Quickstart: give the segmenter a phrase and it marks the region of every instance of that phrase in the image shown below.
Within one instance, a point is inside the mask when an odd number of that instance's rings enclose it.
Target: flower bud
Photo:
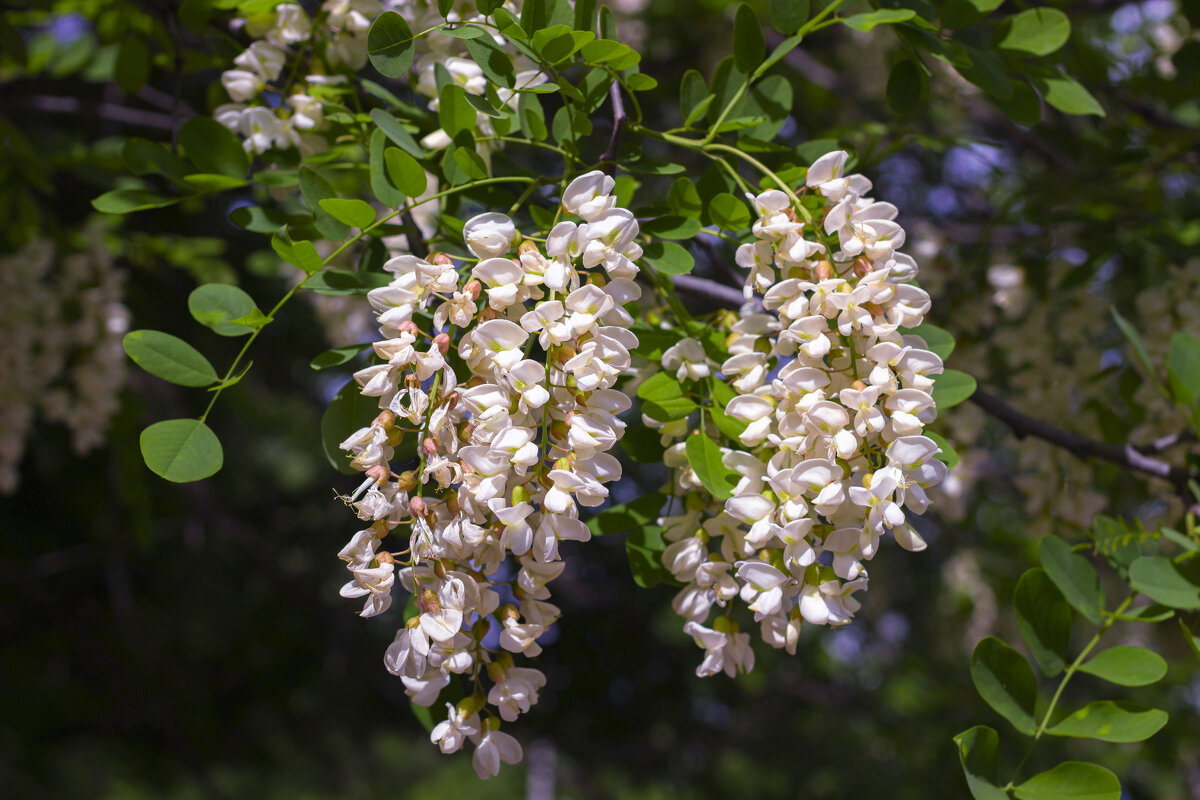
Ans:
[[[464,284],[463,291],[465,292],[474,300],[478,300],[482,292],[482,283],[477,279],[473,279]]]
[[[440,602],[436,594],[430,589],[425,589],[422,593],[417,604],[422,613],[430,613],[435,614],[440,613],[441,609]]]
[[[401,492],[409,492],[416,488],[418,484],[417,476],[414,471],[410,470],[402,473],[397,477],[397,486]]]
[[[450,350],[450,338],[448,334],[444,333],[440,333],[433,338],[433,343],[438,349],[441,354],[444,355]]]
[[[450,256],[444,253],[438,252],[435,251],[428,256],[428,262],[435,265],[448,266],[452,266],[453,262]]]
[[[519,610],[511,604],[506,604],[498,609],[496,613],[497,618],[503,623],[511,620],[515,622],[519,620],[520,616]]]
[[[523,485],[519,485],[514,487],[511,494],[511,502],[513,506],[518,505],[523,502],[528,502],[530,499],[530,494],[527,488]]]
[[[393,427],[387,434],[386,442],[388,446],[395,447],[402,443],[405,432],[400,427]]]
[[[831,263],[827,260],[821,260],[816,266],[815,271],[815,275],[818,281],[823,281],[833,277],[834,271]]]
[[[588,276],[587,283],[598,287],[604,287],[608,282],[602,274],[593,272]]]
[[[427,456],[434,456],[438,454],[439,450],[439,443],[432,437],[427,437],[422,443],[421,450]]]
[[[381,551],[375,554],[375,559],[378,564],[394,564],[395,562],[394,556],[389,551]]]
[[[563,420],[553,420],[550,424],[549,428],[551,437],[556,440],[563,441],[567,440],[569,429],[569,424]]]
[[[384,409],[372,422],[372,426],[378,426],[388,433],[392,428],[395,421],[395,415],[392,411]]]
[[[366,475],[374,479],[377,484],[381,484],[387,481],[390,474],[390,469],[385,465],[375,465],[366,470]]]
[[[570,471],[572,464],[568,456],[564,456],[556,460],[554,463],[553,469],[560,470],[565,470]]]
[[[489,307],[483,309],[479,314],[479,318],[481,322],[487,322],[498,318],[499,314],[495,309],[489,306]]]
[[[409,501],[409,509],[412,515],[416,517],[425,517],[428,513],[428,504],[420,497],[412,497]]]
[[[553,355],[554,361],[561,365],[564,365],[578,354],[575,348],[570,343],[565,343],[553,348]]]
[[[853,271],[855,275],[860,278],[870,273],[872,269],[870,262],[864,257],[858,257],[853,264]]]
[[[397,330],[401,332],[406,332],[416,336],[420,333],[416,324],[411,320],[407,320],[397,325]]]
[[[453,560],[446,558],[439,558],[434,563],[434,571],[436,576],[441,579],[445,579],[447,573],[454,570],[455,564]]]
[[[866,389],[867,385],[861,380],[856,380],[851,384],[851,388],[857,391],[862,391]]]
[[[713,624],[713,629],[722,633],[736,633],[740,630],[737,623],[729,617],[722,616],[716,618]]]
[[[486,699],[484,695],[478,693],[462,699],[457,705],[458,714],[465,718],[470,716],[476,714],[483,709],[486,703]]]
[[[518,253],[521,255],[538,252],[538,247],[532,240],[523,240],[518,247]]]
[[[381,519],[376,521],[369,527],[377,538],[382,538],[388,535],[390,531],[389,525],[387,519]]]
[[[457,489],[449,489],[444,494],[443,499],[450,513],[454,515],[459,515],[461,508]]]

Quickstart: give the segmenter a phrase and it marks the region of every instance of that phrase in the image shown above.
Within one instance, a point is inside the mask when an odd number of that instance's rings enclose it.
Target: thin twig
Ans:
[[[1146,455],[1131,444],[1122,445],[1093,440],[1070,433],[1023,414],[984,391],[977,390],[969,399],[987,413],[1007,425],[1018,438],[1030,436],[1046,441],[1065,450],[1081,460],[1096,458],[1114,463],[1133,471],[1170,481],[1180,492],[1186,492],[1189,475],[1187,471]]]
[[[620,86],[615,80],[610,87],[610,97],[613,114],[613,120],[612,131],[607,149],[601,157],[601,162],[610,162],[614,160],[619,142],[621,130],[628,118],[625,112]]]

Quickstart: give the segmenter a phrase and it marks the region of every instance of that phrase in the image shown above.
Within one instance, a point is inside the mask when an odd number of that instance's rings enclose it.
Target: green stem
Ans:
[[[482,179],[441,191],[419,201],[410,203],[377,220],[346,241],[323,260],[319,268],[306,276],[294,286],[280,299],[266,316],[272,320],[283,306],[315,275],[322,271],[348,248],[380,226],[412,209],[429,202],[483,185],[510,182],[537,182],[534,178],[513,176]],[[241,361],[266,325],[252,331],[220,383],[224,383],[232,378]],[[204,422],[222,393],[229,386],[222,386],[214,391],[209,403],[199,420]]]
[[[1087,657],[1099,642],[1101,638],[1117,619],[1130,605],[1137,595],[1137,592],[1131,592],[1111,616],[1105,619],[1096,633],[1075,659],[1067,668],[1051,700],[1033,737],[1034,741],[1014,772],[1013,776],[1005,786],[1003,791],[1007,792],[1015,786],[1015,781],[1021,769],[1039,740],[1047,730],[1054,712],[1066,686]]]

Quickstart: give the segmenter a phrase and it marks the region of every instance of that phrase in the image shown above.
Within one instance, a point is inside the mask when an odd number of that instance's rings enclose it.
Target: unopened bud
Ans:
[[[479,386],[484,385],[485,381],[481,376],[475,375],[470,378],[465,384],[468,389],[475,388]]]
[[[569,431],[569,424],[563,420],[553,420],[550,425],[550,434],[553,439],[560,441],[566,441]]]
[[[459,499],[457,489],[448,489],[444,495],[443,498],[449,512],[454,515],[458,515],[461,509],[461,505]]]
[[[474,694],[459,701],[457,708],[459,715],[464,718],[472,716],[482,710],[486,702],[484,695],[480,694]]]
[[[520,617],[520,612],[516,607],[510,604],[506,604],[498,609],[496,613],[497,618],[503,623],[510,620],[514,622],[518,621]]]
[[[514,487],[511,494],[511,501],[513,506],[516,506],[523,502],[528,502],[531,496],[527,488],[523,485],[519,485]]]
[[[449,351],[451,342],[448,334],[444,333],[440,333],[433,338],[433,343],[438,349],[441,354],[444,355]]]
[[[418,601],[418,606],[423,613],[430,613],[435,614],[440,613],[441,609],[440,603],[436,594],[431,589],[425,589]]]
[[[554,349],[554,358],[557,363],[561,364],[565,364],[577,355],[576,349],[571,344],[563,344]]]
[[[453,262],[450,256],[444,253],[438,252],[433,252],[428,257],[429,263],[437,265],[448,266],[452,266]]]
[[[455,567],[454,561],[447,558],[436,559],[433,564],[435,575],[440,579],[445,579],[448,572],[453,571]]]
[[[588,276],[587,284],[599,287],[603,287],[607,284],[607,280],[602,274],[593,272]]]
[[[375,536],[379,538],[383,538],[389,534],[390,530],[387,519],[381,519],[375,521],[370,527]]]
[[[474,300],[478,300],[482,292],[482,283],[477,279],[473,279],[464,284],[463,291],[465,292]]]
[[[428,456],[434,456],[438,454],[439,450],[438,442],[432,437],[427,437],[422,443],[422,452]]]
[[[497,310],[489,306],[481,311],[479,314],[479,318],[481,322],[485,322],[497,319],[499,314]]]
[[[407,320],[397,325],[397,330],[401,332],[406,332],[415,336],[419,334],[419,330],[416,324],[411,320]]]
[[[560,470],[570,470],[571,464],[569,457],[565,456],[556,460],[554,463],[553,469]]]
[[[381,551],[375,554],[375,559],[378,564],[394,564],[395,562],[394,556],[389,551]]]
[[[409,501],[409,509],[412,515],[416,517],[425,517],[428,513],[428,504],[420,497],[412,497]]]
[[[489,716],[483,723],[484,728],[489,731],[498,731],[501,727],[501,722],[499,718],[494,716]]]
[[[385,465],[375,465],[366,470],[366,475],[374,479],[377,484],[384,483],[390,475],[390,469]]]
[[[818,281],[823,281],[833,277],[834,271],[832,266],[828,260],[821,260],[816,266],[815,271],[815,275]]]
[[[410,470],[402,473],[397,477],[397,486],[400,491],[405,492],[409,492],[416,488],[418,484],[418,480],[414,471]]]
[[[870,262],[865,257],[860,257],[854,261],[853,267],[853,271],[856,276],[860,278],[870,273],[872,269]]]
[[[518,253],[522,255],[529,253],[534,253],[538,252],[537,244],[530,240],[523,240],[518,247]]]
[[[420,615],[416,614],[405,621],[405,626],[409,631],[416,629],[420,624]]]
[[[400,427],[394,427],[387,433],[386,442],[387,446],[395,447],[402,443],[405,432]]]
[[[395,414],[391,411],[386,409],[379,413],[372,422],[372,426],[377,426],[381,428],[385,431],[390,431],[394,425],[395,421]]]
[[[713,624],[713,628],[718,632],[730,634],[739,632],[739,626],[735,621],[728,617],[721,616],[716,618]]]
[[[861,380],[856,380],[851,384],[851,388],[857,391],[862,391],[866,389],[867,385]]]

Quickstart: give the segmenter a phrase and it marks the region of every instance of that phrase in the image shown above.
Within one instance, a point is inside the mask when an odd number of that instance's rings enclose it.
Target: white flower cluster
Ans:
[[[387,610],[396,578],[414,598],[419,612],[405,622],[385,656],[386,669],[401,678],[414,704],[431,706],[456,674],[470,676],[476,689],[434,729],[432,739],[447,754],[472,741],[475,771],[485,779],[522,756],[518,742],[497,727],[531,709],[546,678],[538,670],[514,665],[513,655],[537,656],[537,640],[560,615],[547,585],[564,571],[558,542],[590,539],[577,507],[601,505],[622,468],[609,451],[626,427],[617,417],[632,401],[611,387],[628,367],[637,340],[624,304],[637,299],[638,222],[628,210],[616,207],[612,179],[597,171],[576,178],[563,192],[562,209],[582,220],[557,222],[540,247],[532,236],[523,240],[509,217],[484,213],[467,221],[463,239],[476,261],[464,286],[453,259],[445,255],[393,257],[384,267],[395,276],[389,285],[369,292],[384,338],[373,346],[380,362],[354,374],[364,396],[378,397],[380,416],[341,444],[368,478],[350,499],[360,519],[370,523],[340,553],[352,575],[341,595],[365,598],[363,617]],[[419,467],[397,475],[390,469],[398,445],[414,436]],[[404,546],[391,553],[381,546],[396,526],[405,526]],[[492,686],[485,695],[480,687],[485,674]]]
[[[121,343],[130,316],[121,301],[124,275],[115,269],[110,256],[99,240],[99,231],[89,230],[87,248],[59,258],[54,243],[46,239],[34,240],[20,252],[0,260],[0,330],[4,330],[4,344],[0,351],[0,493],[14,492],[18,483],[18,467],[39,410],[47,421],[63,423],[71,431],[73,449],[81,456],[103,443],[108,422],[119,406],[119,393],[128,375]]]
[[[906,521],[905,509],[923,514],[929,503],[925,490],[943,479],[946,467],[933,457],[940,450],[921,430],[935,415],[931,378],[942,371],[942,362],[919,338],[900,331],[920,324],[930,305],[928,294],[909,282],[917,273],[916,262],[896,250],[905,242],[893,205],[867,198],[871,183],[861,175],[843,175],[844,151],[821,157],[809,170],[804,194],[815,193],[824,224],[803,222],[788,194],[772,189],[752,198],[759,217],[752,227],[757,242],[740,246],[736,261],[750,270],[745,295],[762,294],[762,310],[751,307],[731,324],[727,360],[718,368],[738,395],[728,402],[724,413],[746,426],[738,438],[745,450],[724,450],[723,464],[736,474],[737,485],[719,512],[704,521],[701,502],[691,502],[683,514],[663,519],[668,545],[662,562],[684,586],[672,605],[687,621],[685,629],[706,652],[698,675],[749,670],[754,665],[748,637],[727,614],[707,624],[714,605],[725,607],[737,596],[749,606],[767,644],[794,652],[801,623],[836,626],[849,622],[860,605],[853,595],[868,584],[864,563],[875,555],[881,535],[890,532],[905,549],[922,550],[926,544]],[[680,344],[670,358],[678,376],[696,378],[709,373],[703,349]]]
[[[367,35],[373,21],[386,10],[403,15],[416,36],[413,41],[416,78],[412,89],[428,98],[428,108],[438,110],[437,64],[445,67],[454,82],[468,93],[483,96],[490,85],[500,101],[516,108],[518,91],[549,80],[529,59],[515,51],[509,53],[516,67],[515,89],[491,85],[478,64],[468,57],[462,40],[431,29],[445,23],[484,22],[472,0],[459,0],[444,18],[433,0],[326,0],[315,18],[311,18],[298,3],[284,3],[276,7],[267,24],[247,23],[246,30],[258,39],[234,60],[235,68],[222,73],[221,82],[233,102],[219,106],[213,114],[218,121],[243,137],[246,151],[261,154],[273,148],[286,149],[297,147],[306,156],[326,149],[327,143],[317,133],[325,128],[325,102],[340,91],[333,87],[347,82],[343,72],[361,70],[367,63]],[[477,111],[476,132],[484,138],[496,135],[487,115]],[[422,141],[430,150],[447,146],[451,141],[440,129]],[[482,142],[479,151],[486,156],[494,146],[494,142]],[[505,8],[518,15],[520,3],[505,3]],[[496,46],[507,47],[505,38],[493,34]]]

